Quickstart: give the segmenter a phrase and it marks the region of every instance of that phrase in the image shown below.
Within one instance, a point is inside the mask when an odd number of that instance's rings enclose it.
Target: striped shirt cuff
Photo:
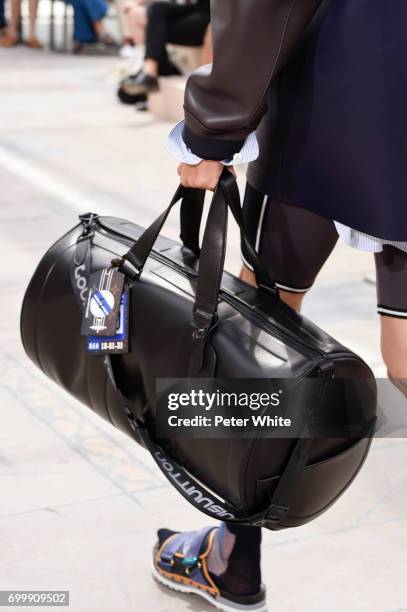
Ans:
[[[167,148],[170,154],[180,161],[190,165],[196,165],[203,161],[200,157],[195,155],[187,146],[184,141],[182,135],[183,133],[184,121],[180,121],[171,131],[167,139]],[[256,160],[259,154],[259,148],[256,136],[253,131],[247,138],[240,152],[235,154],[232,159],[223,160],[222,163],[227,166],[236,165],[250,162]]]

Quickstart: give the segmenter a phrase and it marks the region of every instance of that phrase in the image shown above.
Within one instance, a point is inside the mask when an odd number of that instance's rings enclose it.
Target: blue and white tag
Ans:
[[[115,268],[105,268],[91,274],[89,280],[89,290],[84,310],[81,328],[81,335],[88,336],[101,336],[110,337],[115,335],[116,331],[119,312],[125,279],[124,275]]]
[[[114,334],[110,336],[90,335],[87,338],[87,349],[89,353],[98,354],[123,354],[128,353],[129,349],[128,334],[128,307],[129,295],[128,290],[126,287],[121,296],[117,321],[117,326]]]

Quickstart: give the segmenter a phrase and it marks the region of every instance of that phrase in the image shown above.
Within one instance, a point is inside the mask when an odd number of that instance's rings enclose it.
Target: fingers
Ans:
[[[223,166],[220,162],[208,161],[203,161],[194,166],[183,163],[179,165],[178,170],[181,184],[185,187],[214,191],[216,188],[223,170]]]

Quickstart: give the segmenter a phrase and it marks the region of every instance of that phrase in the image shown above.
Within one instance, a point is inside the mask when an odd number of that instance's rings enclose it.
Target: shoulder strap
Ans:
[[[142,420],[134,415],[124,395],[118,386],[110,355],[105,355],[103,361],[107,374],[118,397],[125,413],[136,441],[142,440],[144,446],[150,453],[159,468],[164,475],[183,497],[197,509],[209,516],[230,522],[254,526],[269,526],[275,529],[287,515],[290,509],[289,503],[292,492],[307,463],[309,453],[313,440],[305,438],[298,439],[283,471],[268,507],[264,510],[252,515],[246,514],[232,504],[218,496],[170,457],[153,439]]]
[[[133,414],[125,397],[118,387],[110,355],[106,355],[103,359],[105,368],[122,406],[137,441],[142,440],[144,446],[150,453],[159,468],[164,475],[183,497],[198,509],[213,518],[216,517],[223,520],[243,519],[238,510],[232,505],[215,495],[193,476],[167,455],[165,451],[152,439],[145,424]]]

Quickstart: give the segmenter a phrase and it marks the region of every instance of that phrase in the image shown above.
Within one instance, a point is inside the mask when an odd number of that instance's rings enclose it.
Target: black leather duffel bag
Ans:
[[[227,212],[229,205],[237,222],[241,224],[239,193],[234,178],[225,170],[211,204],[200,252],[198,239],[204,192],[179,188],[170,205],[147,230],[122,219],[89,214],[81,216],[81,222],[53,245],[40,262],[27,290],[22,307],[21,334],[26,353],[46,375],[91,409],[148,448],[162,471],[185,498],[202,511],[211,516],[276,529],[304,524],[326,510],[349,485],[363,464],[369,449],[370,437],[275,439],[271,438],[177,439],[157,442],[155,435],[156,378],[313,378],[323,380],[356,378],[367,388],[365,414],[374,416],[376,407],[375,386],[372,372],[360,358],[280,301],[273,285],[252,247],[246,244],[260,287],[255,289],[223,271],[226,242]],[[97,356],[87,354],[84,338],[79,334],[89,272],[110,266],[113,259],[125,273],[129,285],[130,353],[123,355]],[[181,211],[182,245],[158,235],[172,207],[182,198]],[[332,400],[329,394],[321,399],[323,412],[330,413]],[[347,398],[338,391],[335,402],[346,404]]]

